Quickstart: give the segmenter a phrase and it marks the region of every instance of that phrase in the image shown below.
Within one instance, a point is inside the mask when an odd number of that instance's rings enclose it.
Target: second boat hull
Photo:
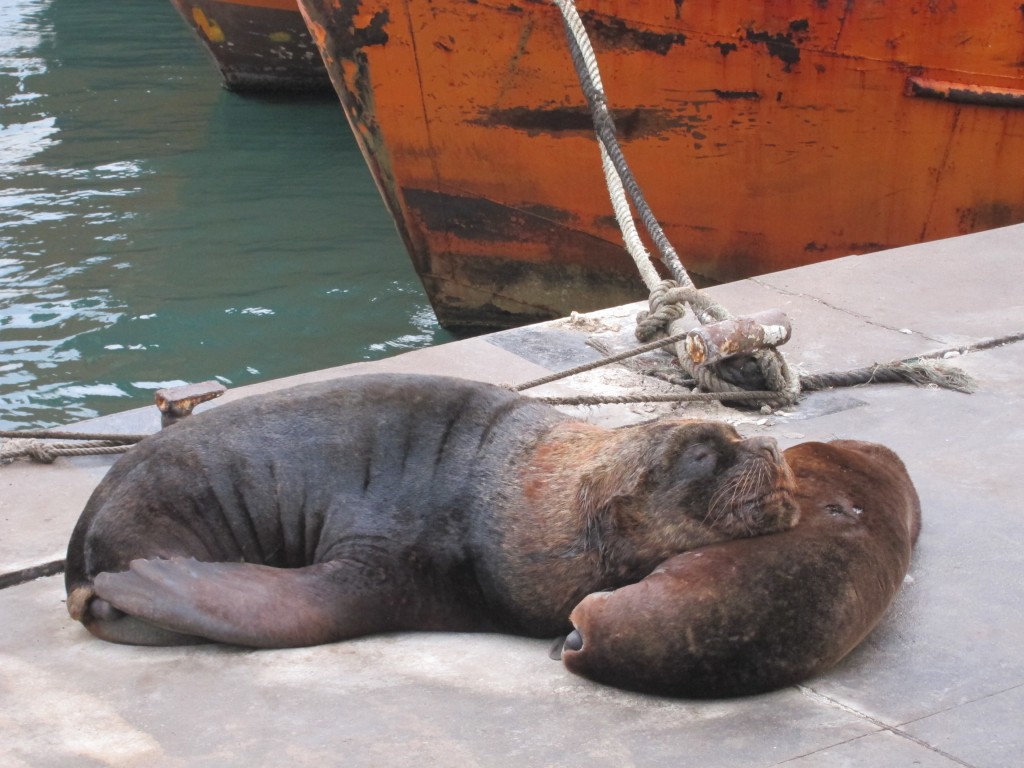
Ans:
[[[330,92],[331,84],[317,48],[311,39],[295,0],[172,0],[173,4],[209,52],[221,72],[225,87],[237,92],[276,92],[285,93]]]

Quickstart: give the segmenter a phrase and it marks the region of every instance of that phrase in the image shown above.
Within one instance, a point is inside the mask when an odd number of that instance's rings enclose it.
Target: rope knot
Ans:
[[[678,283],[673,280],[662,280],[651,291],[649,297],[649,310],[642,311],[637,315],[635,335],[638,340],[645,343],[650,341],[667,332],[671,323],[683,317],[686,311],[685,289],[679,289]]]
[[[637,327],[635,334],[638,340],[645,342],[669,331],[671,323],[682,318],[685,314],[687,305],[693,310],[700,325],[730,319],[731,315],[724,307],[710,299],[693,285],[681,286],[674,280],[662,280],[651,290],[649,298],[649,311],[641,311],[637,316]]]
[[[62,456],[87,456],[119,454],[128,450],[131,445],[143,439],[146,435],[97,434],[48,430],[34,430],[16,431],[0,430],[0,465],[8,464],[19,458],[27,458],[42,463],[50,464]],[[52,439],[60,439],[69,440],[74,442],[47,442]]]
[[[26,457],[41,463],[53,463],[59,454],[53,450],[49,444],[37,439],[18,439],[5,441],[0,447],[0,464],[5,464],[22,457]]]
[[[649,310],[637,313],[635,335],[642,343],[672,332],[671,324],[684,316],[688,304],[701,325],[732,319],[732,315],[723,307],[709,298],[693,285],[681,287],[675,280],[662,280],[650,291]],[[773,347],[755,351],[751,356],[759,370],[765,390],[777,393],[777,399],[768,402],[769,406],[779,407],[795,402],[800,392],[799,379],[792,374],[780,352]],[[686,354],[677,353],[681,367],[697,384],[700,391],[716,393],[738,393],[747,389],[723,377],[718,363],[695,365]],[[765,401],[747,401],[739,400],[740,405],[763,406]]]

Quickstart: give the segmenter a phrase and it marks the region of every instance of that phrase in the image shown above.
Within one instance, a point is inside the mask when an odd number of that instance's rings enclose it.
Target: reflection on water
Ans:
[[[334,101],[273,101],[242,98],[221,89],[217,73],[169,3],[150,0],[86,3],[57,0],[6,0],[0,4],[0,428],[54,425],[150,403],[153,390],[169,383],[217,378],[231,386],[389,354],[449,338],[441,331]]]

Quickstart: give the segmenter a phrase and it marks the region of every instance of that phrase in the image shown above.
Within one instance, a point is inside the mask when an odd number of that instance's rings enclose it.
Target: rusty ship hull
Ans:
[[[330,93],[331,83],[317,48],[311,39],[295,0],[170,0],[212,57],[222,76],[225,87],[236,92],[301,93]]]
[[[1009,2],[911,0],[738,2],[734,0],[587,0],[577,6],[592,39],[625,156],[682,261],[699,282],[722,282],[843,256],[1024,222],[1024,6]],[[612,216],[590,118],[567,48],[558,9],[548,1],[298,0],[355,135],[442,325],[455,329],[505,327],[642,298],[644,292]]]

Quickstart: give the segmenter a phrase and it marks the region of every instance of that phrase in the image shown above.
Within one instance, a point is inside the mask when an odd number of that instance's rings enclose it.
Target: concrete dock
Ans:
[[[1024,274],[1024,225],[792,270],[714,288],[710,294],[736,314],[779,308],[793,320],[793,340],[782,350],[802,374],[831,371],[940,352],[978,380],[975,394],[903,385],[876,385],[808,394],[797,406],[772,415],[713,406],[638,405],[573,409],[596,422],[619,424],[669,413],[728,419],[745,435],[769,434],[785,446],[808,440],[851,438],[884,442],[903,457],[922,499],[924,527],[905,586],[878,628],[838,667],[799,686],[752,698],[704,703],[625,693],[575,677],[548,656],[548,642],[493,635],[401,634],[297,650],[257,651],[209,645],[176,650],[117,646],[94,639],[66,614],[60,574],[0,588],[0,766],[408,766],[699,766],[703,768],[885,766],[1008,768],[1024,765]],[[599,357],[588,339],[616,349],[628,344],[637,305],[412,352],[380,362],[348,366],[232,391],[226,399],[300,382],[375,370],[443,373],[512,384]],[[113,459],[92,456],[42,465],[20,460],[0,467],[0,579],[60,559],[81,507]],[[671,385],[623,365],[536,389],[536,393],[669,391]],[[154,431],[159,421],[155,407],[75,426],[122,432]]]

